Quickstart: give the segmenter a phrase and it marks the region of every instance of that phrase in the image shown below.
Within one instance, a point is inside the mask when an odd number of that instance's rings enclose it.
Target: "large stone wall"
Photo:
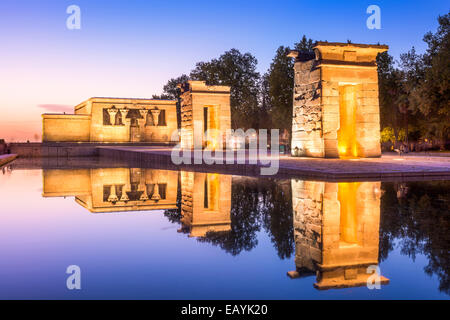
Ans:
[[[42,138],[43,142],[49,142],[53,141],[64,142],[88,142],[90,138],[90,131],[91,119],[90,115],[80,115],[42,114],[43,122],[43,133]]]
[[[322,119],[321,92],[320,71],[315,60],[299,61],[294,65],[294,77],[295,81],[294,90],[293,115],[292,136],[292,151],[294,155],[299,156],[324,157],[322,133]]]
[[[293,214],[295,249],[295,263],[298,271],[302,273],[315,272],[317,265],[322,262],[322,201],[324,186],[324,182],[307,181],[299,180],[292,180],[291,184],[292,188]]]

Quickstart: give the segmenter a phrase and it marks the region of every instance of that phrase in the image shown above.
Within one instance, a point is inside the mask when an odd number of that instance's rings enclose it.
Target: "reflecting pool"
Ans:
[[[386,182],[331,182],[290,179],[254,178],[210,173],[134,168],[27,169],[14,167],[14,163],[0,172],[0,299],[449,299],[450,288],[449,267],[450,181]],[[69,290],[66,285],[69,275],[65,272],[70,265],[80,266],[81,290]]]

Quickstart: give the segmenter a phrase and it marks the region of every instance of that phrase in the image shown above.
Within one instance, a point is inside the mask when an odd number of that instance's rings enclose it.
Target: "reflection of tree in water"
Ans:
[[[266,190],[262,192],[261,206],[263,226],[270,236],[271,240],[278,252],[278,256],[282,259],[289,258],[294,252],[293,216],[292,203],[291,186],[290,181],[280,182],[272,181],[266,185]]]
[[[395,183],[383,183],[383,194],[381,201],[380,240],[380,260],[386,259],[389,251],[393,250],[395,244],[400,246],[402,254],[408,255],[414,260],[417,254],[423,254],[428,258],[428,264],[424,270],[429,276],[436,274],[440,282],[439,290],[450,294],[449,250],[450,238],[448,232],[450,225],[450,181],[437,181],[435,182],[422,182],[402,184]]]
[[[233,255],[237,255],[243,250],[249,251],[255,247],[258,242],[256,234],[260,229],[260,217],[258,208],[259,196],[258,189],[245,183],[232,183],[231,211],[230,215],[231,221],[231,230],[227,232],[208,232],[206,236],[198,239],[201,242],[207,242],[220,247],[227,252]]]
[[[178,179],[177,196],[176,204],[177,208],[175,209],[169,209],[164,211],[164,216],[172,223],[181,223],[182,214],[181,213],[181,196],[182,198],[181,189],[181,180],[179,175]]]
[[[292,200],[289,181],[284,182],[271,179],[234,178],[232,185],[231,208],[230,216],[231,220],[231,230],[226,232],[208,232],[206,236],[198,239],[201,242],[209,243],[218,246],[227,252],[233,255],[239,255],[243,250],[248,251],[252,250],[258,243],[257,234],[263,227],[269,235],[273,244],[277,251],[280,258],[289,258],[292,254],[294,250],[294,243],[292,217]],[[172,223],[180,223],[181,217],[181,210],[166,210],[165,215]]]
[[[290,189],[290,182],[286,182],[269,179],[259,179],[243,178],[238,181],[233,181],[232,190],[231,219],[231,231],[219,233],[211,232],[204,238],[198,240],[204,242],[209,242],[220,247],[233,255],[237,255],[244,250],[249,251],[255,247],[258,243],[256,234],[262,226],[269,235],[274,246],[277,250],[279,257],[283,259],[290,257],[293,252],[293,244],[292,201]]]

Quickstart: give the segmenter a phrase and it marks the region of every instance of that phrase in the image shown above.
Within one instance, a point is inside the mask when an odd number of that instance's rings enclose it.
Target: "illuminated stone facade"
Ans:
[[[181,145],[183,149],[194,149],[208,148],[213,150],[218,149],[222,149],[224,145],[226,130],[231,128],[230,93],[230,87],[226,86],[209,86],[203,81],[188,81],[187,83],[179,85],[181,92]]]
[[[365,286],[370,275],[367,271],[368,266],[378,266],[379,242],[380,195],[380,182],[331,183],[327,182],[292,180],[293,212],[294,233],[296,253],[295,258],[296,270],[287,274],[294,278],[306,274],[317,273],[317,282],[313,285],[319,289],[326,289],[359,286]],[[387,284],[390,280],[380,275],[380,284]]]
[[[43,142],[106,142],[110,143],[131,142],[170,142],[172,133],[177,130],[176,101],[168,100],[140,99],[100,98],[92,98],[74,107],[74,114],[43,114]]]
[[[380,141],[380,123],[378,93],[378,78],[376,60],[378,54],[387,50],[388,46],[378,45],[364,45],[358,44],[317,42],[314,48],[314,55],[291,51],[289,56],[295,58],[294,71],[294,90],[292,136],[291,150],[293,156],[324,157],[330,158],[373,157],[381,156]]]

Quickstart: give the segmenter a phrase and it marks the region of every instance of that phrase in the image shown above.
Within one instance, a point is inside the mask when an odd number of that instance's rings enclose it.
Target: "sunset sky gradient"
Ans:
[[[17,141],[34,140],[35,135],[41,136],[41,114],[45,112],[62,112],[93,96],[144,98],[161,93],[162,87],[169,79],[191,71],[197,62],[209,60],[232,48],[255,55],[259,63],[258,72],[265,73],[279,45],[290,46],[304,34],[313,39],[344,42],[349,39],[356,43],[382,43],[390,46],[390,54],[397,58],[413,46],[422,54],[426,47],[422,40],[424,34],[437,29],[437,17],[448,12],[450,2],[441,0],[379,1],[337,1],[327,0],[307,1],[297,0],[275,1],[234,0],[222,1],[119,1],[91,0],[51,1],[1,0],[0,5],[0,138]],[[81,30],[67,30],[66,25],[66,8],[73,3],[81,7]],[[368,30],[366,8],[373,3],[381,7],[382,30]]]

